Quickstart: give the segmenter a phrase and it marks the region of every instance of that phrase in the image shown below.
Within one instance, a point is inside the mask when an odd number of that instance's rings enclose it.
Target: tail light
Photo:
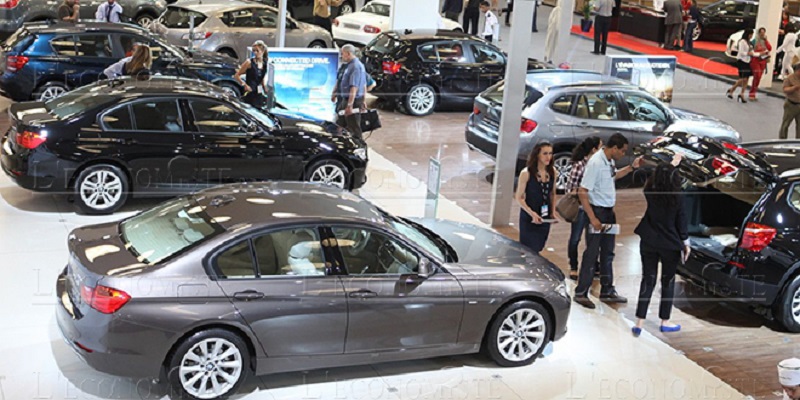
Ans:
[[[735,144],[728,142],[723,142],[722,145],[726,148],[735,152],[740,155],[745,155],[745,156],[749,154],[747,150]]]
[[[381,29],[377,27],[369,25],[365,25],[363,28],[364,33],[377,34],[381,32]]]
[[[728,175],[737,171],[739,169],[730,163],[717,157],[712,160],[712,167],[718,174],[723,175]]]
[[[745,227],[741,243],[739,247],[745,250],[755,252],[759,252],[768,246],[775,237],[777,233],[776,229],[766,225],[748,222]]]
[[[474,106],[473,110],[473,114],[478,115],[482,112],[480,110],[479,107],[475,106]]]
[[[14,8],[19,4],[19,0],[0,0],[0,9],[7,9]]]
[[[521,124],[520,131],[526,133],[530,133],[537,128],[537,124],[535,121],[524,118],[523,117]]]
[[[339,18],[337,18],[333,20],[333,25],[338,27],[340,23],[338,19]]]
[[[8,72],[16,72],[22,69],[28,62],[29,58],[25,56],[7,56],[6,68]]]
[[[17,144],[25,148],[30,149],[34,149],[46,141],[47,137],[47,131],[36,132],[28,131],[24,131],[17,134],[16,139]]]
[[[99,285],[93,288],[84,285],[81,288],[81,297],[84,302],[94,309],[102,313],[111,314],[117,311],[125,305],[131,298],[128,294],[123,291]]]
[[[393,75],[398,73],[402,67],[402,64],[392,61],[384,61],[382,64],[382,69],[384,73],[389,75]]]

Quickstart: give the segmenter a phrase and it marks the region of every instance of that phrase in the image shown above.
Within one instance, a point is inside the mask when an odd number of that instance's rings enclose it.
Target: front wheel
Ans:
[[[796,333],[800,333],[800,276],[796,276],[787,287],[779,301],[776,308],[777,319],[791,332]]]
[[[421,83],[414,86],[410,89],[405,97],[404,106],[408,113],[414,116],[422,116],[430,114],[434,111],[437,101],[436,93],[433,87],[425,83]]]
[[[36,101],[45,102],[59,97],[64,94],[69,90],[65,84],[57,82],[48,82],[43,85],[37,89],[33,96]]]
[[[135,20],[136,24],[145,28],[149,28],[151,24],[155,21],[155,17],[147,13],[137,16]]]
[[[318,161],[311,165],[307,170],[306,180],[310,182],[319,183],[335,186],[344,189],[348,189],[350,184],[350,175],[348,169],[340,161],[329,159],[328,159]]]
[[[129,183],[126,174],[117,166],[106,164],[98,164],[87,167],[79,174],[75,182],[75,201],[82,213],[93,215],[110,214],[116,211],[126,202],[129,191]]]
[[[497,364],[504,367],[514,367],[532,364],[542,352],[550,340],[551,322],[551,315],[543,305],[532,301],[522,300],[507,306],[499,313],[488,328],[486,340],[484,344],[484,348],[489,357]]]
[[[339,16],[343,15],[350,14],[354,12],[354,8],[351,3],[347,2],[345,2],[340,6],[339,11]]]
[[[236,392],[246,378],[250,368],[250,355],[246,344],[238,335],[223,329],[208,329],[194,334],[179,345],[169,361],[168,380],[178,398],[199,399],[217,399],[224,398]]]

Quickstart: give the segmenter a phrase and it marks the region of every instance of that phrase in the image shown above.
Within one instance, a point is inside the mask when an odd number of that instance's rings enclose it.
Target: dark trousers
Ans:
[[[698,22],[687,22],[686,30],[684,35],[683,48],[685,52],[693,52],[693,32]]]
[[[594,25],[594,52],[596,53],[605,54],[606,52],[608,37],[609,30],[611,25],[611,17],[596,15]]]
[[[676,49],[676,43],[679,42],[679,36],[681,25],[680,23],[676,24],[670,24],[666,25],[665,36],[664,49]]]
[[[479,9],[472,9],[468,8],[464,10],[463,17],[463,21],[462,25],[465,33],[469,33],[473,35],[477,35],[478,29],[479,13],[480,13]]]
[[[586,239],[586,246],[581,263],[578,280],[578,284],[575,290],[575,296],[587,296],[593,280],[595,267],[599,255],[600,261],[601,295],[610,294],[614,292],[612,263],[614,257],[615,235],[611,234],[595,234],[587,232]],[[609,208],[592,206],[595,215],[603,224],[612,224],[616,223],[616,217],[613,208]]]
[[[578,247],[582,236],[586,232],[586,228],[588,224],[588,217],[583,209],[579,209],[576,219],[571,224],[570,236],[568,244],[568,255],[571,271],[577,271],[579,263],[578,252]]]
[[[337,104],[336,110],[337,112],[337,125],[345,128],[355,137],[362,139],[361,120],[361,114],[360,112],[364,105],[364,101],[363,97],[354,99],[353,110],[359,109],[359,111],[355,111],[349,116],[343,114],[339,116],[339,112],[346,109],[347,102],[347,98],[340,98]]]
[[[445,18],[449,19],[453,21],[458,22],[458,17],[460,13],[456,12],[445,12]]]
[[[493,42],[493,35],[486,35],[482,37],[488,42],[491,43]]]
[[[537,25],[537,17],[538,3],[536,4],[534,4],[533,19],[532,26],[532,32],[538,32]]]
[[[637,318],[645,319],[652,294],[656,284],[659,261],[661,264],[661,300],[659,310],[659,316],[661,320],[666,320],[670,319],[674,295],[674,285],[677,266],[680,261],[681,256],[681,252],[677,250],[669,250],[653,247],[643,242],[639,244],[643,270],[636,313]]]
[[[513,11],[513,3],[509,3],[507,8],[505,10],[504,8],[505,16],[505,25],[510,25],[510,20],[511,14]]]
[[[318,16],[314,16],[314,24],[319,26],[323,28],[329,32],[330,33],[332,33],[332,26],[330,18],[326,18]]]

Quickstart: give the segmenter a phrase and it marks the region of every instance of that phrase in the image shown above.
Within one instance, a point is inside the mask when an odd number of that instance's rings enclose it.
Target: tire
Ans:
[[[327,184],[344,189],[349,189],[351,184],[350,179],[350,172],[346,166],[337,160],[329,159],[325,159],[314,162],[307,170],[306,177],[307,182],[313,182]]]
[[[354,12],[354,7],[349,1],[344,3],[339,7],[339,11],[338,14],[339,16],[349,14]]]
[[[572,165],[571,158],[572,154],[568,152],[560,152],[555,154],[553,162],[555,168],[558,175],[558,179],[556,185],[557,193],[564,193],[570,176]]]
[[[119,167],[107,164],[95,164],[82,170],[75,181],[74,190],[75,202],[83,214],[93,215],[110,214],[119,209],[126,201],[129,194],[129,184],[127,176]]]
[[[795,333],[800,333],[800,276],[796,276],[787,286],[775,308],[777,320],[789,331]]]
[[[234,394],[247,378],[251,370],[250,355],[247,345],[241,337],[227,330],[215,328],[196,333],[184,340],[175,350],[168,362],[167,378],[175,398],[188,399],[222,399]],[[230,354],[220,359],[215,359],[213,355],[221,355],[226,352]],[[213,353],[209,356],[201,354],[203,347],[208,352]],[[216,388],[212,386],[212,379],[221,385]],[[205,383],[205,392],[200,392]],[[198,371],[207,368],[206,372]],[[226,378],[223,373],[230,377]]]
[[[692,37],[693,41],[695,41],[699,40],[702,35],[702,27],[699,23],[697,24],[696,25],[694,30],[692,33]]]
[[[313,48],[322,49],[327,48],[327,46],[324,41],[318,40],[313,40],[308,46],[308,48]]]
[[[456,28],[452,30],[454,31],[452,32],[463,33],[463,29],[461,28]]]
[[[222,82],[221,81],[218,85],[223,91],[231,95],[236,98],[239,98],[241,95],[240,88],[235,85],[234,83],[226,81]]]
[[[148,13],[143,13],[137,16],[136,16],[135,20],[136,24],[140,26],[145,28],[149,28],[152,23],[154,22],[157,17]]]
[[[220,49],[217,51],[218,53],[226,55],[238,61],[238,57],[235,51],[231,49],[227,48],[222,48],[224,49]]]
[[[412,87],[405,96],[403,102],[406,112],[413,116],[423,116],[431,114],[435,110],[437,103],[437,93],[433,87],[423,82]]]
[[[540,356],[550,340],[551,322],[551,316],[544,306],[533,301],[523,300],[511,304],[502,309],[489,325],[483,348],[486,354],[498,365],[504,367],[517,367],[531,364]],[[529,317],[528,329],[515,330],[515,321],[522,317],[524,322]],[[501,337],[503,341],[507,341],[503,347],[500,343]],[[534,337],[533,341],[526,339]]]
[[[47,82],[41,86],[35,91],[33,96],[35,101],[40,101],[45,102],[57,98],[70,90],[65,84],[58,82]]]

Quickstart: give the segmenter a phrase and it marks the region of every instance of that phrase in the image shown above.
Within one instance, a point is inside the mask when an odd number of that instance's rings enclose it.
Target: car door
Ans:
[[[504,78],[506,62],[506,58],[501,51],[493,46],[484,43],[474,42],[470,42],[469,46],[471,50],[473,61],[479,65],[479,79],[475,94],[481,93],[490,86],[498,82]]]
[[[348,327],[344,353],[382,352],[441,347],[456,344],[464,307],[464,300],[461,284],[451,275],[442,269],[426,278],[419,277],[416,273],[419,263],[426,256],[410,243],[391,233],[370,227],[340,224],[332,227],[328,232],[337,244],[335,264],[344,265],[348,274],[341,277],[348,303]]]
[[[457,41],[430,43],[419,48],[420,55],[431,72],[428,76],[437,86],[442,96],[440,100],[444,102],[458,102],[467,101],[471,102],[478,93],[480,77],[480,66],[474,62],[465,45]]]
[[[283,228],[253,235],[224,245],[211,256],[209,265],[217,282],[255,334],[268,357],[283,357],[343,354],[347,324],[347,302],[341,282],[334,271],[328,268],[326,242],[320,241],[320,231],[314,226],[298,226],[290,228]]]
[[[627,121],[623,120],[616,92],[609,90],[600,90],[598,91],[587,91],[577,93],[577,102],[575,106],[573,132],[577,143],[582,142],[586,137],[599,136],[605,144],[615,132],[626,134],[629,141],[633,139],[627,128]],[[621,165],[627,165],[630,161],[630,156],[627,155],[617,163]]]
[[[94,34],[54,36],[50,43],[58,56],[57,61],[63,69],[65,83],[72,88],[78,87],[95,82],[101,77],[105,68],[118,60],[114,58],[109,35],[100,33]]]
[[[229,182],[280,179],[282,170],[283,157],[282,138],[275,136],[260,124],[231,105],[221,101],[209,99],[192,98],[186,100],[190,117],[190,123],[196,134],[196,150],[194,157],[197,163],[197,177],[200,182],[218,184]]]
[[[662,103],[647,94],[639,92],[630,92],[622,91],[621,95],[624,112],[628,121],[628,136],[631,141],[631,148],[635,147],[648,142],[663,133],[670,121],[670,113],[666,109]]]
[[[247,47],[252,45],[256,40],[262,40],[269,46],[275,46],[275,32],[276,24],[271,27],[264,25],[267,21],[265,16],[264,9],[255,7],[238,9],[224,13],[222,19],[229,29],[225,34],[234,37],[232,41],[235,45],[237,53],[241,59],[248,58]]]
[[[193,133],[187,131],[177,100],[173,98],[154,98],[122,103],[102,112],[98,117],[99,124],[102,130],[101,134],[82,132],[79,139],[83,142],[97,140],[113,146],[115,155],[126,162],[129,167],[133,183],[138,192],[156,191],[172,187],[192,185],[194,181],[195,163],[187,154],[193,153],[195,144]]]

